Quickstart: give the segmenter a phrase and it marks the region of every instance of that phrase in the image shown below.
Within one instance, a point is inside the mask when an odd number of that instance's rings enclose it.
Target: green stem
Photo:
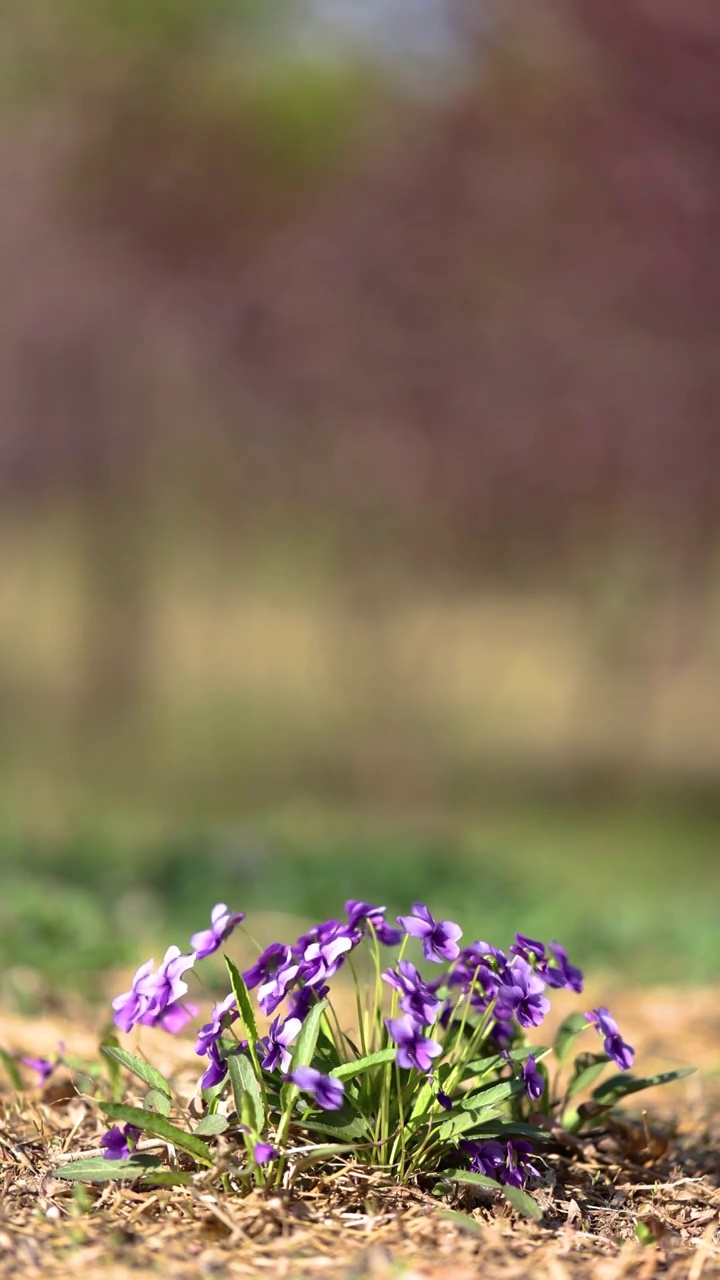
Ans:
[[[361,1048],[363,1056],[367,1056],[368,1052],[367,1045],[365,1025],[365,1013],[363,1009],[360,986],[356,970],[351,957],[348,957],[348,962],[353,978],[355,993],[355,998],[358,1021],[359,1033]]]
[[[352,1047],[346,1034],[342,1031],[336,1011],[331,1001],[328,996],[327,1001],[327,1009],[331,1013],[334,1024],[334,1030],[326,1011],[324,1017],[328,1032],[335,1045],[338,1055],[341,1061],[348,1061]]]

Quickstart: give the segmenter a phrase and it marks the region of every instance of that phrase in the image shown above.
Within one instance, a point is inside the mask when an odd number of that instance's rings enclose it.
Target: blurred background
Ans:
[[[703,0],[69,0],[25,0],[0,10],[0,992],[30,1005],[48,976],[93,993],[106,969],[202,926],[212,903],[305,916],[334,914],[351,894],[403,908],[418,896],[502,946],[516,929],[564,941],[578,963],[652,981],[717,978],[720,864],[720,8]]]

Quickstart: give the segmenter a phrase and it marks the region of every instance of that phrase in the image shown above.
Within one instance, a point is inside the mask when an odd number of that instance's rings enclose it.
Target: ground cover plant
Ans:
[[[390,923],[384,907],[349,899],[342,917],[314,926],[291,944],[273,941],[242,974],[225,954],[230,989],[197,1032],[195,1050],[203,1065],[194,1095],[186,1107],[157,1068],[110,1036],[103,1045],[107,1083],[95,1072],[94,1099],[109,1124],[97,1154],[60,1165],[55,1175],[76,1182],[132,1181],[147,1187],[188,1184],[198,1175],[232,1194],[307,1188],[330,1172],[360,1166],[380,1171],[396,1185],[443,1193],[466,1185],[502,1196],[528,1218],[543,1216],[532,1191],[543,1181],[543,1149],[554,1129],[575,1135],[594,1127],[624,1098],[689,1073],[685,1068],[645,1078],[631,1074],[635,1054],[605,1006],[570,1014],[549,1046],[530,1042],[550,1011],[552,993],[565,989],[580,995],[584,977],[561,946],[518,934],[507,952],[480,940],[463,945],[460,925],[437,919],[423,902]],[[170,946],[157,970],[151,959],[137,969],[130,988],[112,1002],[118,1032],[151,1025],[177,1034],[199,1013],[188,984],[199,963],[218,952],[245,917],[220,903],[212,910],[209,927],[192,935],[188,952]],[[342,968],[351,977],[355,1003],[354,1026],[345,1030],[333,999],[333,981]],[[147,1088],[139,1106],[123,1101],[123,1067]],[[52,1062],[30,1061],[37,1073],[50,1073]],[[581,1036],[599,1037],[583,1050]],[[360,967],[363,950],[369,954],[369,966]]]

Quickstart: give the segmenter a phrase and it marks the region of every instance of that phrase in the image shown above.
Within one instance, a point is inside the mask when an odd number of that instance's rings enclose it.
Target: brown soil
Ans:
[[[397,1189],[379,1173],[348,1166],[291,1196],[256,1192],[243,1201],[228,1196],[204,1174],[190,1187],[138,1190],[123,1184],[75,1188],[53,1172],[67,1155],[95,1149],[102,1127],[92,1106],[60,1081],[15,1097],[8,1091],[0,1097],[0,1276],[55,1277],[92,1274],[102,1280],[142,1280],[146,1277],[263,1276],[293,1279],[317,1276],[358,1280],[452,1276],[457,1280],[532,1277],[541,1280],[618,1280],[622,1277],[704,1280],[720,1274],[720,1019],[715,992],[660,990],[610,994],[605,994],[626,1035],[636,1044],[642,1071],[695,1063],[699,1073],[665,1090],[641,1095],[646,1110],[612,1120],[591,1137],[558,1139],[548,1152],[542,1186],[532,1191],[544,1214],[538,1223],[521,1219],[491,1195],[467,1188],[453,1199],[433,1196],[430,1188]],[[60,1039],[77,1055],[95,1057],[97,1037],[92,1017],[74,1012],[73,1018],[24,1018],[8,1013],[0,1016],[0,1039],[7,1050],[53,1054]],[[144,1051],[163,1069],[173,1071],[180,1094],[191,1092],[190,1042],[149,1039]]]

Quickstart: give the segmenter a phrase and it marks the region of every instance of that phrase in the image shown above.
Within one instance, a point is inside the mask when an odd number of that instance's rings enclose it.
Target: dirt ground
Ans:
[[[548,1147],[542,1184],[532,1191],[543,1213],[538,1222],[521,1219],[491,1195],[467,1187],[453,1199],[433,1196],[431,1186],[400,1191],[377,1173],[354,1167],[332,1173],[308,1190],[290,1196],[257,1192],[243,1201],[228,1197],[204,1174],[190,1186],[139,1191],[126,1184],[80,1187],[57,1179],[54,1169],[71,1154],[95,1149],[102,1129],[94,1109],[69,1086],[69,1073],[61,1067],[48,1086],[16,1097],[8,1088],[0,1097],[0,1276],[55,1278],[83,1274],[106,1280],[264,1276],[286,1280],[325,1276],[330,1280],[418,1280],[441,1275],[469,1279],[618,1280],[623,1277],[705,1280],[720,1275],[720,1006],[713,990],[607,990],[602,993],[637,1050],[641,1073],[695,1064],[698,1073],[666,1089],[642,1094],[641,1107],[581,1140],[560,1137]],[[6,1051],[54,1055],[61,1040],[69,1053],[92,1060],[97,1054],[98,1017],[79,1007],[64,1015],[29,1018],[0,1012],[0,1043]],[[142,1046],[159,1068],[173,1073],[182,1095],[193,1044],[164,1037]]]

